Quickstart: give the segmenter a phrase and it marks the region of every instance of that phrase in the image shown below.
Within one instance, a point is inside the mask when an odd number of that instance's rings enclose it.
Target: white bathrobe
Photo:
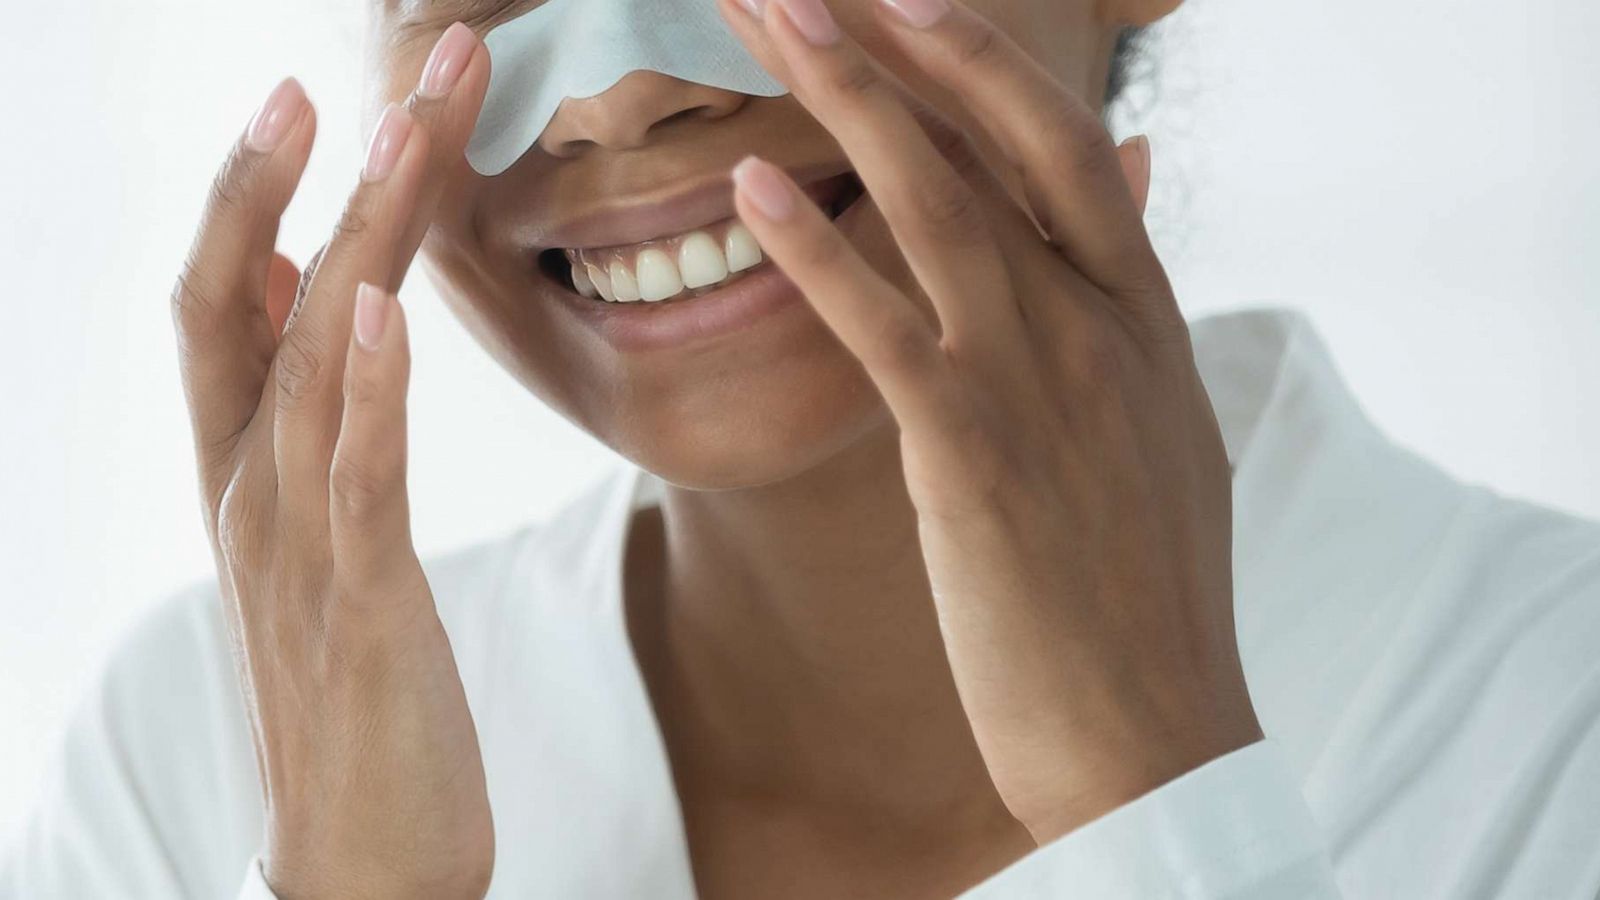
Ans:
[[[1035,852],[973,890],[969,896],[1033,898],[1238,897],[1482,897],[1593,900],[1600,895],[1600,527],[1461,483],[1388,440],[1364,417],[1305,318],[1289,311],[1254,311],[1193,322],[1197,355],[1234,464],[1236,621],[1247,681],[1267,739],[1205,764]],[[689,899],[694,887],[668,761],[624,627],[619,577],[628,516],[658,495],[658,480],[626,467],[546,522],[425,563],[479,729],[499,849],[491,897]],[[272,897],[255,861],[263,830],[255,764],[212,582],[179,591],[128,636],[75,716],[36,812],[0,864],[0,896],[11,899]]]

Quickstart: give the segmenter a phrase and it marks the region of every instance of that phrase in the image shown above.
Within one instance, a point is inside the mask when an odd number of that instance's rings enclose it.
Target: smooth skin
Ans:
[[[733,0],[718,0],[731,28],[795,93],[786,101],[834,139],[868,188],[897,259],[872,242],[849,243],[776,166],[750,158],[733,170],[738,214],[805,296],[852,376],[868,380],[875,403],[836,402],[831,435],[774,462],[756,434],[709,470],[674,470],[680,432],[651,445],[583,413],[572,382],[523,359],[507,368],[605,440],[678,474],[660,510],[634,522],[626,565],[630,631],[671,757],[697,882],[702,896],[951,896],[1042,845],[1185,772],[1260,738],[1233,632],[1229,468],[1179,310],[1140,220],[1150,169],[1144,142],[1113,147],[1091,106],[1003,31],[969,8],[855,3],[844,29],[816,1],[770,0],[756,18]],[[393,296],[424,237],[450,303],[504,363],[538,338],[511,332],[490,291],[472,298],[458,216],[474,189],[460,157],[487,84],[488,56],[467,28],[444,32],[461,54],[447,90],[416,90],[391,112],[335,235],[303,276],[273,250],[278,225],[310,153],[316,118],[294,84],[294,120],[270,148],[246,134],[223,169],[173,301],[205,507],[260,765],[267,815],[266,878],[278,896],[482,896],[493,872],[494,830],[472,717],[411,538],[405,486],[405,316]],[[1099,15],[1106,26],[1156,17],[1166,6],[1133,2]],[[778,463],[802,468],[785,479],[762,481]],[[688,478],[745,484],[696,491]],[[821,349],[803,365],[836,366]]]
[[[279,897],[479,897],[487,888],[495,850],[479,744],[453,656],[412,542],[405,479],[405,396],[410,364],[404,315],[390,289],[409,266],[437,198],[437,172],[462,154],[487,85],[488,59],[480,45],[448,95],[416,96],[390,111],[392,145],[378,148],[315,266],[303,278],[273,249],[279,221],[308,161],[317,119],[295,82],[279,86],[293,122],[270,150],[242,136],[215,182],[202,226],[172,299],[206,516],[262,781],[267,823],[263,862],[267,880]],[[357,296],[362,294],[363,334],[355,332]]]
[[[890,32],[912,60],[955,90],[1020,165],[1034,216],[1015,204],[961,136],[929,111],[920,123],[871,59],[832,25],[821,2],[772,0],[764,5],[763,32],[747,21],[739,29],[752,51],[780,60],[787,85],[841,143],[891,227],[935,312],[934,326],[910,298],[883,280],[779,169],[753,158],[734,171],[740,217],[864,365],[894,414],[940,628],[960,696],[996,791],[1041,845],[1207,760],[1261,738],[1239,666],[1232,616],[1229,467],[1216,420],[1194,364],[1187,328],[1145,231],[1121,161],[1093,112],[1057,86],[988,23],[964,9],[952,9],[921,29],[905,21]]]

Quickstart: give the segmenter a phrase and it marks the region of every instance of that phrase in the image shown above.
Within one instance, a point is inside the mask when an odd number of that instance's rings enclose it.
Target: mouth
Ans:
[[[724,181],[711,192],[702,191],[694,202],[682,203],[683,216],[644,215],[625,225],[626,214],[615,214],[571,230],[577,246],[552,246],[536,251],[536,270],[558,289],[589,303],[627,305],[631,309],[678,306],[695,302],[770,268],[769,260],[752,233],[733,214],[731,183]],[[852,170],[802,182],[802,188],[832,221],[841,217],[866,197],[863,185]],[[607,230],[621,235],[644,227],[657,235],[626,243],[605,243]],[[619,224],[614,230],[604,227],[609,221]]]

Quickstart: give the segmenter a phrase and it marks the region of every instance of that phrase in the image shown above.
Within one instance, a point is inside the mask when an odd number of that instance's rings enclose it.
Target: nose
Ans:
[[[564,100],[537,143],[541,149],[558,158],[573,157],[594,146],[617,150],[637,148],[653,138],[652,131],[669,123],[690,119],[717,119],[736,112],[748,99],[745,95],[675,78],[651,71],[640,70],[629,73],[607,90],[590,98]]]

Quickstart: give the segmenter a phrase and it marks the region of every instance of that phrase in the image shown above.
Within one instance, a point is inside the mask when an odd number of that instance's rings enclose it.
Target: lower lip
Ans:
[[[657,302],[609,302],[585,297],[556,285],[555,290],[584,323],[596,331],[609,345],[622,352],[638,352],[684,347],[743,331],[786,310],[805,305],[803,296],[791,280],[769,259],[737,280],[695,298]],[[834,220],[835,225],[848,236],[870,198],[864,193]]]

